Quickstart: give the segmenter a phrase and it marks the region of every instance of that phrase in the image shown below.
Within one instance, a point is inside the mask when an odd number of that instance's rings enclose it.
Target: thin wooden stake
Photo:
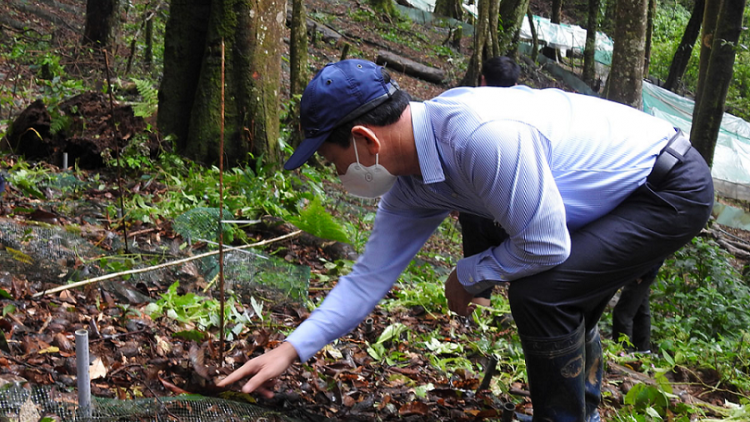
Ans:
[[[113,92],[111,84],[110,69],[108,59],[108,54],[106,49],[102,49],[104,57],[107,80],[111,117],[114,130],[115,140],[115,150],[117,167],[118,194],[120,205],[121,222],[123,229],[123,238],[125,245],[125,250],[126,254],[129,253],[127,227],[125,219],[123,191],[121,173],[121,166],[119,144],[120,140],[118,124],[115,119],[114,108]]]
[[[223,167],[224,145],[224,127],[225,105],[225,47],[224,40],[222,37],[221,46],[221,87],[220,120],[219,169],[219,217],[218,221],[219,235],[219,278],[220,300],[220,347],[219,352],[220,354],[219,365],[223,367],[225,362],[223,358],[225,347],[225,295],[224,272],[223,231],[223,227],[222,223],[223,217]]]
[[[97,277],[70,284],[59,286],[55,288],[36,293],[31,297],[35,298],[67,290],[122,276],[142,273],[177,265],[215,255],[219,253],[218,251],[212,251],[206,253],[166,263],[144,268],[129,270]],[[302,233],[301,229],[297,231],[275,238],[248,245],[243,245],[234,249],[243,249],[261,246],[280,241],[297,236]]]

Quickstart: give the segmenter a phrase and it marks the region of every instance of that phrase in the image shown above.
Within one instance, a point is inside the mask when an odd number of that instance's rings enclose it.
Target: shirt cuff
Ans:
[[[477,280],[477,275],[474,270],[476,267],[475,262],[466,258],[459,261],[456,268],[457,275],[460,283],[466,291],[475,296],[481,292],[498,284],[498,281],[492,280]]]

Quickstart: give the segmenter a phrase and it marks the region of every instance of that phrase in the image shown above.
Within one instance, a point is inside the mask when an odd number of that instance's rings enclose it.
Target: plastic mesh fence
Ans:
[[[184,238],[194,241],[199,240],[207,240],[213,242],[218,242],[219,222],[218,223],[219,212],[219,208],[213,208],[199,207],[186,212],[174,219],[172,226],[173,230]],[[226,242],[226,236],[230,235],[235,225],[225,224],[224,223],[223,227]],[[223,219],[228,220],[232,218],[231,212],[223,211]]]
[[[277,304],[286,303],[300,303],[306,298],[310,273],[310,267],[292,265],[280,259],[251,252],[243,253],[245,251],[228,251],[224,257],[224,276],[227,289],[237,294],[243,303],[250,303],[250,296],[269,302]],[[218,256],[203,258],[200,263],[201,272],[207,275],[206,279],[213,279],[218,275],[219,265]]]
[[[0,415],[6,420],[37,421],[45,417],[65,422],[82,421],[122,422],[129,421],[157,422],[168,421],[202,422],[207,421],[299,422],[313,421],[324,419],[313,415],[301,414],[295,416],[263,408],[252,404],[200,396],[165,397],[156,399],[118,400],[112,399],[92,398],[92,406],[87,412],[77,406],[75,393],[60,392],[49,387],[30,387],[13,383],[0,387]]]
[[[224,264],[224,276],[227,289],[236,292],[243,301],[249,301],[249,295],[274,303],[298,303],[306,298],[310,273],[310,267],[291,264],[281,259],[261,254],[251,250],[225,247]],[[218,208],[195,208],[174,219],[173,229],[184,238],[194,240],[201,240],[215,243],[218,239]],[[219,270],[218,254],[200,260],[200,270],[206,280],[213,280],[218,276]],[[231,224],[223,224],[224,233],[229,235],[235,226]],[[231,217],[225,210],[223,214],[225,219]]]
[[[9,271],[26,274],[29,279],[56,280],[60,274],[60,268],[68,265],[68,260],[74,260],[78,256],[88,257],[101,255],[103,251],[94,246],[90,242],[76,234],[70,233],[59,227],[49,226],[20,225],[12,221],[0,220],[0,244],[4,247],[0,252],[0,268]]]
[[[88,267],[89,273],[84,274],[72,269],[78,258],[90,260],[108,255],[106,251],[74,232],[68,232],[63,227],[42,225],[24,225],[12,220],[0,219],[0,270],[25,275],[27,279],[34,281],[76,281],[99,275],[105,271],[93,265]],[[247,249],[240,250],[225,246],[224,273],[227,290],[235,292],[244,301],[250,301],[250,296],[277,304],[284,303],[300,303],[306,298],[310,273],[310,267],[290,264],[286,261]],[[132,303],[138,303],[151,300],[128,287],[143,282],[148,286],[179,278],[180,267],[169,267],[132,275],[126,281],[112,280],[101,283],[107,290]],[[198,208],[175,218],[174,229],[184,237],[191,236],[193,240],[209,240],[204,237],[214,238],[218,227],[218,209]],[[201,259],[197,262],[200,275],[209,282],[217,278],[219,271],[218,254]],[[108,232],[114,241],[120,237],[115,233]]]

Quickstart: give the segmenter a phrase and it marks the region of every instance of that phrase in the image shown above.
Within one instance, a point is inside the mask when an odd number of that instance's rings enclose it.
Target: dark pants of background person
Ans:
[[[650,293],[651,287],[663,263],[660,262],[645,274],[623,286],[618,300],[612,312],[612,339],[617,342],[623,334],[630,339],[633,348],[627,348],[631,351],[647,352],[651,349],[650,334],[651,330]]]
[[[492,220],[465,213],[459,213],[459,221],[462,231],[463,252],[465,257],[471,256],[477,254],[500,244],[509,237],[505,231],[497,224]],[[476,297],[480,297],[490,299],[494,288],[488,288],[477,294]]]
[[[647,272],[698,234],[708,220],[711,212],[714,196],[710,170],[695,148],[690,148],[674,167],[659,180],[649,180],[607,215],[571,233],[571,254],[565,262],[547,271],[509,282],[509,300],[525,354],[535,420],[598,420],[597,408],[600,398],[602,356],[597,324],[609,300],[619,288]],[[476,222],[481,217],[465,214],[460,216],[464,239],[501,239],[505,232],[490,221]],[[585,394],[577,393],[584,388]]]

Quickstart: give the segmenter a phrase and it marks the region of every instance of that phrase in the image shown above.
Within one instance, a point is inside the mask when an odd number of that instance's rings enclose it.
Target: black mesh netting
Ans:
[[[320,421],[324,418],[304,414],[299,411],[281,412],[262,408],[253,404],[208,397],[193,396],[166,397],[155,399],[119,400],[111,399],[93,398],[91,409],[87,412],[77,406],[75,393],[61,392],[50,387],[32,387],[15,383],[0,387],[0,413],[2,420],[37,421],[45,417],[64,422],[81,421],[180,421],[191,422],[214,421],[295,422]]]
[[[108,256],[108,252],[98,246],[75,230],[52,225],[24,223],[13,220],[0,218],[0,270],[16,274],[24,274],[29,281],[57,281],[62,284],[110,273],[114,270],[91,264],[83,268],[75,268],[78,259],[96,263],[99,258]],[[228,290],[237,294],[242,301],[249,301],[251,296],[274,304],[287,303],[301,303],[307,296],[310,268],[306,266],[295,265],[280,259],[251,250],[225,246],[224,267],[225,286]],[[101,282],[101,286],[129,303],[140,303],[151,300],[131,287],[141,282],[148,286],[164,284],[169,285],[173,280],[184,279],[185,265],[160,268],[131,275],[119,280],[109,280]],[[185,238],[191,235],[193,240],[213,239],[218,225],[218,209],[198,208],[175,218],[175,231]],[[219,271],[218,253],[200,259],[189,264],[197,268],[197,275],[210,283],[218,277]],[[164,261],[177,260],[185,257],[164,255]],[[111,236],[117,238],[113,232],[105,232],[104,237]],[[135,268],[146,268],[148,264],[139,264]],[[216,245],[210,244],[211,249],[216,250]]]

